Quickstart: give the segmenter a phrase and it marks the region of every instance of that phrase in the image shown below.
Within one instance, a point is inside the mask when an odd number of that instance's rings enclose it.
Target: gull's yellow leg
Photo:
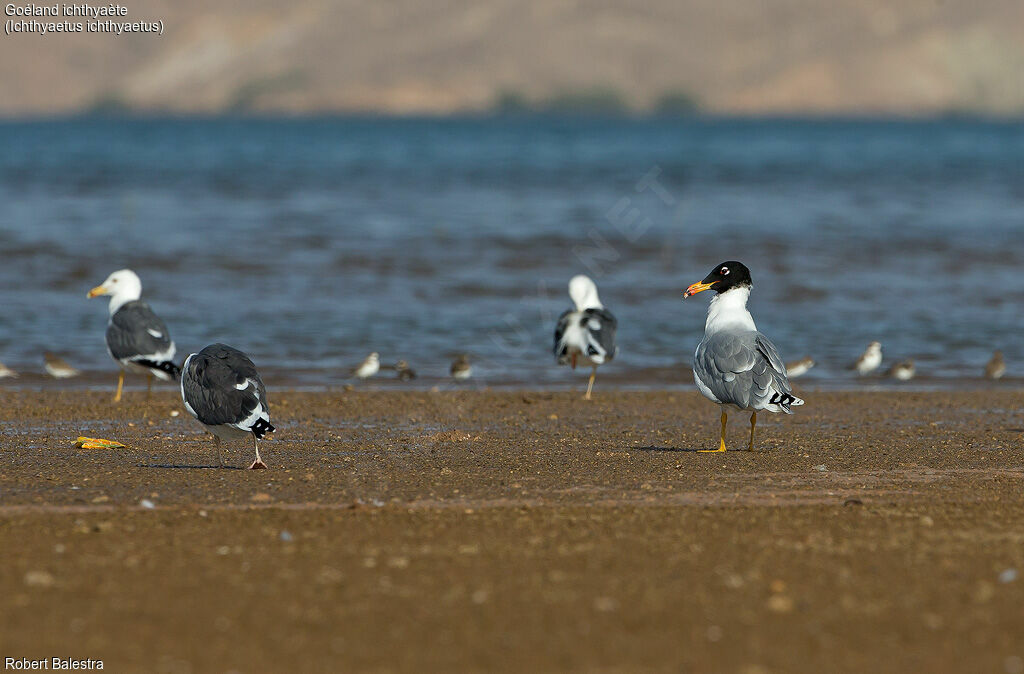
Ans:
[[[753,451],[754,447],[754,439],[757,416],[756,409],[752,414],[750,418],[750,434],[749,451]]]
[[[719,448],[714,450],[697,450],[701,452],[725,452],[726,448],[725,439],[726,435],[727,415],[726,411],[723,409],[721,416],[721,436]]]
[[[591,394],[596,375],[596,367],[593,367],[591,377],[590,375],[587,391],[585,395],[586,400],[591,400]]]
[[[118,384],[115,397],[113,402],[121,402],[122,393],[124,378],[124,370],[120,370]]]

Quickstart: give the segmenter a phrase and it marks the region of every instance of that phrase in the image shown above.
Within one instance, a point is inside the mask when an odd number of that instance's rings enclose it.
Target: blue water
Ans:
[[[554,318],[568,305],[565,284],[575,272],[594,276],[605,304],[620,318],[620,359],[603,370],[611,383],[689,383],[685,371],[704,326],[706,294],[681,302],[681,291],[725,258],[742,260],[756,281],[750,306],[760,329],[770,335],[788,360],[811,354],[820,363],[808,380],[845,382],[845,368],[873,338],[883,342],[887,362],[913,356],[925,378],[977,377],[994,347],[1005,351],[1011,373],[1024,370],[1024,123],[966,121],[644,120],[524,119],[84,120],[0,124],[0,278],[5,308],[0,317],[0,360],[13,367],[38,370],[43,349],[56,350],[84,369],[112,371],[104,346],[105,300],[86,301],[84,294],[116,268],[131,267],[142,277],[145,296],[168,323],[182,356],[216,340],[246,349],[263,368],[303,372],[305,382],[338,380],[371,349],[388,362],[404,357],[428,380],[445,376],[452,354],[472,353],[480,379],[491,384],[556,385],[579,380],[554,366],[549,350]]]

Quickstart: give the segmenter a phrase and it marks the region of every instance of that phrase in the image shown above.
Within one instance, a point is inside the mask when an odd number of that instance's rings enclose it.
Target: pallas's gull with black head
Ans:
[[[267,467],[261,460],[258,441],[276,428],[271,424],[265,387],[251,359],[244,353],[232,347],[220,343],[207,346],[198,353],[191,354],[184,363],[181,376],[181,392],[186,409],[214,435],[219,465],[224,466],[219,441],[252,435],[255,447],[255,458],[249,469],[263,469]]]
[[[562,314],[557,321],[554,336],[554,353],[559,365],[569,364],[574,369],[579,362],[592,368],[585,399],[590,399],[598,366],[613,359],[617,353],[616,337],[617,319],[601,304],[595,283],[588,276],[578,275],[569,280],[569,294],[575,306]]]
[[[719,265],[702,281],[691,285],[684,293],[684,299],[706,290],[713,290],[717,293],[709,305],[704,336],[696,350],[694,361],[694,377],[697,387],[705,397],[721,405],[721,437],[718,449],[705,451],[726,451],[725,440],[728,408],[752,412],[749,449],[753,449],[757,412],[763,410],[792,414],[791,406],[804,405],[803,400],[793,395],[787,376],[785,365],[773,343],[757,329],[753,319],[746,307],[752,285],[749,269],[740,262],[728,261]]]
[[[100,285],[89,291],[88,299],[103,295],[110,295],[108,326],[106,332],[106,342],[109,355],[121,365],[115,401],[120,402],[126,370],[146,375],[149,388],[154,376],[162,380],[176,380],[181,372],[173,360],[176,348],[165,323],[152,310],[148,304],[140,300],[142,286],[139,278],[130,268],[114,272]]]

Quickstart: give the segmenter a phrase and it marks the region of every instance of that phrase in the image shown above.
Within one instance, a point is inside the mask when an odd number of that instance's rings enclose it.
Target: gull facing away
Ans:
[[[704,336],[696,350],[694,360],[694,377],[697,387],[704,396],[721,406],[721,438],[718,450],[699,450],[714,452],[726,452],[727,407],[751,412],[749,450],[753,450],[757,414],[759,410],[792,414],[791,407],[805,404],[803,400],[793,395],[787,377],[785,366],[774,344],[758,330],[746,306],[753,284],[747,267],[738,261],[727,261],[717,266],[703,281],[690,285],[683,295],[683,299],[712,288],[717,294],[709,304]]]
[[[109,307],[110,315],[106,332],[106,342],[109,354],[121,367],[114,401],[120,403],[126,370],[147,375],[147,397],[151,394],[153,376],[166,381],[177,380],[181,371],[173,361],[176,348],[165,323],[152,310],[148,304],[140,300],[142,286],[139,278],[131,269],[123,269],[114,272],[100,285],[89,291],[87,297],[110,296]]]
[[[267,469],[260,456],[258,440],[275,429],[270,420],[265,387],[253,363],[246,354],[230,346],[216,343],[190,355],[183,364],[180,383],[183,402],[188,412],[203,424],[210,433],[214,435],[219,465],[224,466],[220,445],[220,441],[252,435],[255,448],[255,459],[248,469]]]
[[[380,360],[378,352],[371,352],[352,372],[353,376],[359,379],[364,380],[377,374],[380,369]]]
[[[450,373],[453,379],[458,382],[463,382],[469,380],[472,375],[472,367],[468,354],[459,354],[453,361],[450,367]]]
[[[578,362],[592,368],[585,399],[590,400],[597,367],[612,360],[617,354],[618,349],[615,343],[617,319],[601,304],[596,286],[590,278],[584,275],[577,275],[569,281],[569,294],[575,307],[566,311],[559,317],[554,334],[554,353],[559,365],[570,364],[574,370]]]
[[[44,368],[48,374],[57,379],[71,378],[79,375],[80,371],[73,367],[57,354],[52,352],[44,352]]]
[[[879,368],[883,359],[881,342],[876,341],[872,341],[868,346],[864,352],[850,368],[854,370],[861,376],[869,374]]]
[[[985,377],[993,380],[997,380],[1004,376],[1006,370],[1006,366],[1002,352],[999,350],[995,350],[990,360],[987,364],[985,370]]]

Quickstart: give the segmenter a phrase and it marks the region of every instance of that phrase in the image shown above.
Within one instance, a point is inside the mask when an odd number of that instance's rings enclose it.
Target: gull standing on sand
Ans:
[[[220,445],[220,441],[252,435],[255,447],[255,459],[248,469],[267,469],[260,456],[258,440],[275,429],[270,420],[265,387],[251,359],[244,353],[232,347],[218,343],[207,346],[198,353],[193,353],[185,360],[181,375],[181,394],[187,411],[198,420],[214,435],[219,465],[224,466]]]
[[[615,343],[617,320],[600,302],[596,286],[590,278],[584,275],[577,275],[569,281],[569,294],[576,307],[566,311],[559,317],[554,334],[554,353],[559,365],[571,364],[573,370],[579,362],[592,368],[585,399],[590,400],[598,366],[613,359],[617,354],[618,349]]]
[[[69,378],[77,376],[81,373],[54,352],[44,352],[44,368],[48,374],[55,378],[60,379]]]
[[[995,350],[985,369],[985,377],[993,380],[997,380],[1004,376],[1006,371],[1006,367],[1003,355],[1000,350]]]
[[[753,450],[757,410],[792,414],[791,407],[805,404],[803,400],[793,395],[787,378],[785,366],[774,345],[766,336],[759,332],[746,306],[752,285],[749,269],[738,261],[727,261],[717,266],[703,281],[690,285],[683,295],[684,299],[709,289],[718,292],[709,305],[704,336],[697,348],[694,360],[694,377],[697,387],[704,396],[721,406],[721,438],[718,450],[700,450],[726,452],[727,406],[751,412],[749,449]]]
[[[472,367],[468,354],[459,354],[452,363],[450,369],[450,373],[453,379],[460,382],[470,379],[472,375]]]
[[[868,346],[864,352],[850,368],[856,371],[861,376],[866,375],[876,370],[882,364],[882,347],[880,342],[876,341],[872,341]]]
[[[371,352],[352,372],[353,376],[359,379],[364,380],[377,374],[380,369],[380,361],[378,352]]]
[[[152,310],[148,304],[140,300],[141,284],[139,277],[130,268],[114,272],[100,285],[89,291],[88,298],[106,295],[110,296],[108,326],[106,332],[106,342],[109,354],[121,367],[114,401],[120,403],[126,370],[147,375],[147,398],[151,391],[153,376],[166,381],[179,379],[180,370],[173,360],[176,348],[165,323]]]

